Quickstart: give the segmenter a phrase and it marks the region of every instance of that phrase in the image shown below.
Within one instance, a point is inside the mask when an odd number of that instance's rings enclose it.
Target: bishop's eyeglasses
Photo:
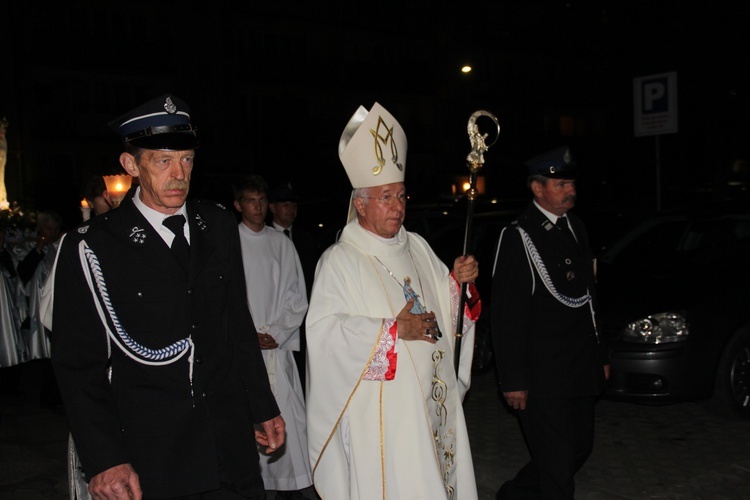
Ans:
[[[388,194],[378,197],[374,197],[364,196],[360,197],[370,199],[377,200],[384,204],[384,205],[391,206],[397,201],[404,206],[406,204],[408,197],[406,193],[400,193],[396,195]]]

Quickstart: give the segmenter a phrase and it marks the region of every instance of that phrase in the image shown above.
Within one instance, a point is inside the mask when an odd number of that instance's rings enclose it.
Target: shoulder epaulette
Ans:
[[[98,216],[93,217],[88,220],[83,222],[76,227],[72,230],[70,232],[79,234],[84,235],[97,230],[106,224],[110,219],[110,213],[106,213]]]
[[[198,198],[200,199],[195,199],[194,201],[199,204],[209,206],[214,206],[222,210],[228,210],[226,206],[223,204],[210,199],[204,198]]]

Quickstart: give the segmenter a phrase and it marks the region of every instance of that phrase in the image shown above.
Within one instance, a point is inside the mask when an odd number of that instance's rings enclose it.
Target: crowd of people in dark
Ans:
[[[57,211],[43,211],[37,214],[35,228],[0,227],[0,340],[1,344],[0,353],[0,386],[4,393],[15,394],[19,392],[24,363],[33,361],[44,364],[45,380],[40,397],[41,406],[56,411],[62,411],[62,404],[49,361],[51,354],[51,344],[49,335],[41,321],[40,306],[43,288],[52,270],[62,231],[62,219]]]

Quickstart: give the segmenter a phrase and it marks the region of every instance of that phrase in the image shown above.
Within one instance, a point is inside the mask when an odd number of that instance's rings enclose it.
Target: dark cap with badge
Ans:
[[[296,193],[292,187],[291,182],[275,187],[271,192],[269,196],[269,202],[298,202],[298,197]]]
[[[570,150],[567,146],[563,146],[542,154],[531,159],[526,162],[529,176],[536,175],[557,179],[576,179],[578,172],[577,167],[571,156]]]
[[[198,145],[196,130],[191,122],[189,108],[185,102],[173,95],[166,94],[142,105],[116,119],[109,123],[110,127],[119,133],[124,144],[131,144],[148,150],[164,150],[179,151],[195,149]]]

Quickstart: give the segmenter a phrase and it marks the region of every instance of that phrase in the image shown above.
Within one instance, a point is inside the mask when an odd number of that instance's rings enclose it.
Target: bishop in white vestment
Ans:
[[[402,229],[406,198],[403,180],[407,141],[397,121],[377,102],[369,112],[361,107],[345,129],[338,151],[353,187],[349,221],[337,242],[324,253],[318,264],[307,318],[308,366],[308,438],[314,485],[323,499],[476,500],[477,492],[462,402],[469,387],[475,323],[481,308],[476,290],[471,284],[464,319],[464,340],[458,377],[453,366],[455,338],[461,283],[470,283],[477,277],[478,265],[472,256],[457,257],[451,272],[420,236]]]

